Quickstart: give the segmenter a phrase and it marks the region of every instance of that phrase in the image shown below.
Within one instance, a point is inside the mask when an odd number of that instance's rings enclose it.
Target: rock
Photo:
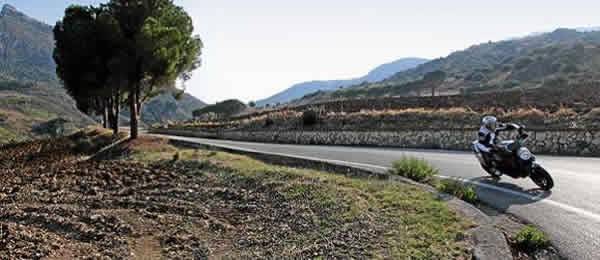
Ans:
[[[534,259],[539,260],[559,260],[561,259],[558,254],[555,253],[545,249],[541,250],[538,250],[533,256]]]
[[[492,226],[487,225],[476,228],[472,231],[475,242],[474,259],[479,260],[509,260],[513,259],[511,251],[506,239],[502,233],[497,229]]]

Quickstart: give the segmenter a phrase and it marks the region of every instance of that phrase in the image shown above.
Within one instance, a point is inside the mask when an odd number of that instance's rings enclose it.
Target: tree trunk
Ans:
[[[114,118],[113,127],[113,131],[115,135],[119,134],[119,130],[120,112],[120,94],[118,90],[117,91],[116,95],[115,93],[114,110],[115,115]]]
[[[138,137],[138,118],[137,97],[137,90],[139,86],[137,85],[140,83],[136,83],[133,88],[135,88],[129,91],[130,119],[130,138],[133,139],[137,139]]]
[[[431,88],[432,95],[431,98],[431,103],[434,108],[437,108],[436,100],[435,96],[436,86],[437,88],[436,84],[433,84]]]
[[[103,111],[102,116],[103,128],[108,129],[109,127],[109,105],[107,101],[105,99],[103,102]]]
[[[138,120],[140,120],[142,112],[142,107],[143,103],[141,95],[141,87],[138,85],[136,88],[136,101],[137,107],[136,105],[137,111]]]

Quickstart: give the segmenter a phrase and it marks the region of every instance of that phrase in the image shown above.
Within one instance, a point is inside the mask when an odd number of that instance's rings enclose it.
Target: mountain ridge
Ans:
[[[444,71],[447,76],[443,82],[435,89],[438,94],[449,95],[470,92],[499,91],[519,88],[524,89],[546,86],[565,87],[573,83],[600,80],[600,31],[588,30],[559,28],[552,32],[495,42],[488,42],[471,46],[463,50],[454,52],[445,57],[429,61],[414,68],[400,72],[382,81],[336,91],[332,93],[322,93],[317,97],[311,97],[312,101],[341,98],[394,96],[431,95],[431,86],[422,81],[426,74],[439,70]]]
[[[364,82],[377,82],[395,74],[395,73],[412,68],[429,60],[426,59],[411,57],[407,58],[403,58],[387,63],[380,65],[368,72],[368,74],[358,78],[342,80],[317,80],[304,82],[296,84],[268,98],[256,102],[257,106],[262,107],[268,104],[275,105],[278,103],[286,103],[291,101],[319,91],[332,91],[337,89],[340,87],[347,87],[360,84]]]

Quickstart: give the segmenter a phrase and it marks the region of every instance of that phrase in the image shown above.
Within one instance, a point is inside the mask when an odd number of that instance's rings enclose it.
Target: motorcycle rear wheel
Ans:
[[[530,177],[535,184],[539,186],[542,190],[548,191],[550,190],[554,187],[554,183],[552,178],[548,172],[542,167],[538,165],[537,165],[533,167],[531,176]]]

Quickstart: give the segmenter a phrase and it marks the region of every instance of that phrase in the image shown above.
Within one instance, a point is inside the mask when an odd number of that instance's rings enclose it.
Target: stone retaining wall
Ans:
[[[283,132],[265,131],[226,131],[212,132],[188,130],[164,129],[153,129],[152,133],[208,138],[271,143],[298,144],[339,145],[391,147],[406,148],[421,148],[455,150],[470,150],[470,145],[476,138],[476,132],[472,130],[440,130],[410,131],[369,131],[365,132],[351,131],[287,131]],[[543,154],[589,156],[600,156],[600,132],[577,130],[565,130],[561,131],[533,131],[527,145],[534,153]]]
[[[343,112],[350,113],[365,110],[399,110],[411,108],[439,108],[468,107],[476,111],[485,111],[491,108],[502,108],[506,109],[529,108],[534,107],[546,111],[553,111],[563,107],[573,108],[578,111],[589,109],[600,106],[600,95],[589,95],[595,93],[600,86],[600,82],[585,82],[567,87],[555,88],[522,89],[515,90],[476,94],[440,96],[434,98],[428,97],[393,97],[359,98],[332,100],[294,106],[285,106],[279,109],[269,110],[238,116],[230,119],[240,119],[272,113],[277,110],[285,110],[302,111],[315,109],[330,112]]]

